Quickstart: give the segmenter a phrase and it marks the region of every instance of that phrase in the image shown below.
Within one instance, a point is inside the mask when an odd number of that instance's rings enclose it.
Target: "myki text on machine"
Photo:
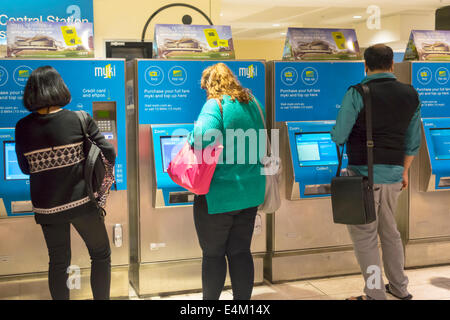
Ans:
[[[279,210],[268,218],[268,234],[271,250],[267,259],[266,278],[274,282],[357,272],[358,267],[353,253],[351,241],[344,226],[334,224],[332,214],[330,194],[332,178],[336,176],[339,164],[338,148],[331,138],[331,133],[343,98],[349,87],[358,83],[364,78],[364,63],[360,61],[272,61],[269,66],[273,107],[268,111],[273,124],[272,128],[280,130],[280,156],[282,160],[283,170],[280,188],[282,202]],[[344,149],[342,171],[346,170],[348,160]]]
[[[450,262],[450,221],[448,217],[448,209],[450,205],[450,95],[449,79],[450,61],[438,61],[439,57],[430,57],[434,60],[426,61],[407,61],[395,64],[394,70],[397,77],[400,81],[410,84],[417,90],[421,104],[422,130],[422,136],[421,147],[410,168],[409,201],[408,215],[403,224],[403,228],[406,235],[405,244],[405,267],[414,267],[446,263]],[[421,49],[420,41],[416,48]],[[450,39],[450,32],[446,38]]]
[[[130,163],[137,163],[133,179],[136,187],[137,207],[132,215],[136,227],[131,245],[131,252],[133,271],[131,282],[139,295],[150,295],[187,290],[197,290],[201,288],[201,251],[197,237],[193,219],[193,204],[195,195],[173,182],[167,172],[171,160],[185,144],[203,106],[207,100],[206,93],[200,86],[203,69],[222,61],[230,68],[244,87],[249,88],[254,96],[265,106],[266,99],[265,84],[265,63],[260,61],[229,60],[225,61],[203,60],[136,60],[134,67],[134,88],[136,103],[135,135],[129,138],[137,142],[135,150],[129,149]],[[255,283],[263,282],[263,260],[266,249],[265,216],[258,214],[253,235],[252,251],[255,267]],[[134,147],[130,142],[129,148]]]
[[[29,76],[39,67],[49,65],[58,71],[66,84],[72,96],[71,102],[63,108],[74,111],[83,110],[90,114],[98,126],[99,130],[115,148],[117,155],[115,165],[116,188],[111,191],[107,202],[105,224],[111,241],[113,281],[111,285],[111,296],[120,297],[128,295],[128,269],[129,263],[128,240],[128,231],[126,137],[125,74],[125,61],[121,59],[96,60],[46,59],[41,60],[23,59],[6,59],[0,61],[0,127],[0,224],[0,242],[4,244],[0,248],[0,257],[15,257],[3,260],[0,270],[0,292],[16,292],[20,290],[22,299],[44,299],[49,297],[48,284],[42,274],[48,272],[48,253],[41,229],[34,220],[30,194],[29,177],[21,172],[15,152],[15,126],[18,121],[29,114],[23,104],[23,91]],[[85,245],[76,232],[71,235],[73,239],[72,251],[73,263],[81,268],[83,284],[87,279],[91,263],[85,252]],[[83,285],[81,290],[74,292],[74,297],[87,299],[91,296],[89,285]],[[23,287],[23,278],[38,279],[33,282],[33,286]],[[72,34],[69,28],[66,33]]]

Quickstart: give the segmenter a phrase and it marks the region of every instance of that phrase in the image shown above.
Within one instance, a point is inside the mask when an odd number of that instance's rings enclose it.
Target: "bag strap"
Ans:
[[[372,100],[370,94],[370,90],[367,84],[361,84],[364,93],[363,97],[365,109],[366,126],[367,146],[368,173],[368,178],[369,186],[373,188],[373,153],[374,143],[372,135]]]
[[[337,151],[338,155],[338,159],[339,161],[337,170],[336,175],[336,177],[339,177],[341,172],[343,156],[344,152],[344,145],[342,148],[342,153],[340,150],[339,145],[336,144]]]
[[[89,138],[89,135],[87,133],[87,118],[86,113],[82,110],[78,111],[75,111],[75,112],[79,119],[81,126],[83,137],[87,139]]]
[[[266,123],[262,109],[259,104],[255,97],[253,95],[253,100],[256,104],[258,108],[262,122],[264,126],[264,128],[266,132],[266,142],[267,140],[266,148],[266,155],[270,156],[271,154],[271,149],[272,151],[271,146],[268,134],[267,135],[267,130]],[[267,152],[269,150],[270,152]]]

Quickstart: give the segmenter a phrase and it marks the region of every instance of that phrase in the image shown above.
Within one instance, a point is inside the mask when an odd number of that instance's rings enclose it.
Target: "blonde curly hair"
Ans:
[[[249,89],[243,87],[230,69],[223,63],[218,63],[205,69],[202,74],[201,84],[201,88],[206,90],[208,100],[217,98],[221,99],[223,95],[229,95],[232,101],[238,100],[241,103],[247,104],[254,99],[253,98]]]

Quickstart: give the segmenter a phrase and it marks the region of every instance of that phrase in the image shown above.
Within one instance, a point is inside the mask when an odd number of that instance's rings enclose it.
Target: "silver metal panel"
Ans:
[[[50,293],[48,287],[48,282],[47,273],[35,273],[26,275],[5,277],[0,280],[0,300],[47,300],[51,299]],[[113,267],[111,271],[111,290],[110,294],[111,298],[123,298],[129,296],[128,266],[120,266],[118,267]],[[79,289],[74,289],[70,291],[70,298],[74,300],[92,299],[92,293],[90,283],[90,269],[82,269],[81,272],[80,285]]]
[[[352,248],[347,248],[344,250],[339,250],[334,251],[318,252],[312,251],[292,252],[288,254],[276,254],[271,257],[270,269],[265,270],[265,277],[274,283],[278,282],[312,278],[325,277],[337,275],[360,273],[360,269],[356,259]]]
[[[405,255],[406,259],[405,263],[405,267],[413,267],[433,265],[446,264],[450,263],[450,237],[446,238],[439,238],[430,240],[422,241],[410,241],[407,245],[405,251]]]
[[[14,218],[0,219],[0,276],[24,274],[40,272],[44,272],[48,270],[48,253],[41,227],[37,225],[33,217],[20,217]],[[106,209],[108,214],[105,218],[105,222],[111,246],[112,265],[127,265],[129,262],[129,245],[128,230],[127,191],[111,191]],[[72,226],[71,238],[72,254],[72,265],[76,265],[82,268],[90,267],[90,257],[84,242]],[[122,247],[118,248],[114,246],[113,239],[113,228],[115,224],[121,224],[123,227],[123,242]]]
[[[192,259],[190,260],[183,260],[158,263],[141,264],[139,268],[139,287],[135,286],[135,290],[139,296],[149,296],[173,294],[185,292],[196,292],[201,291],[202,286],[201,271],[201,259]],[[254,255],[254,260],[255,276],[254,281],[255,285],[263,282],[263,255]],[[224,285],[229,287],[231,283],[228,273]]]

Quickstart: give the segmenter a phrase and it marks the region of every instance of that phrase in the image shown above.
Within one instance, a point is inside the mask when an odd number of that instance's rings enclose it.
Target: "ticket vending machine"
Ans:
[[[104,136],[115,146],[117,153],[115,169],[116,187],[112,189],[107,203],[105,223],[111,243],[112,263],[111,297],[127,297],[129,293],[129,253],[127,191],[126,160],[125,61],[120,59],[98,60],[37,60],[5,59],[0,61],[0,234],[0,299],[50,299],[48,287],[48,252],[40,226],[35,223],[32,211],[28,176],[22,174],[18,165],[15,151],[14,132],[17,121],[29,113],[22,104],[23,92],[27,80],[33,70],[41,66],[50,65],[59,72],[71,92],[72,100],[65,108],[73,111],[83,110],[91,114]],[[92,297],[89,279],[90,273],[90,258],[84,243],[76,231],[72,229],[72,266],[68,271],[73,282],[71,286],[71,299],[88,299]]]
[[[199,87],[203,69],[220,61],[136,60],[134,67],[135,73],[134,81],[136,114],[136,150],[132,150],[133,145],[129,143],[130,167],[136,166],[135,177],[130,175],[131,188],[135,188],[137,196],[137,206],[131,213],[130,220],[135,228],[131,234],[131,267],[130,280],[138,295],[143,296],[201,290],[201,252],[193,220],[193,194],[175,184],[168,175],[167,168],[171,159],[184,143],[206,100],[206,93]],[[251,89],[253,94],[265,105],[265,64],[260,61],[223,61],[235,74],[244,87]],[[259,213],[256,220],[252,246],[255,268],[255,283],[261,283],[263,279],[263,257],[266,251],[265,216]],[[230,283],[227,277],[226,286]],[[132,155],[137,155],[133,160]]]
[[[360,82],[364,77],[364,64],[360,61],[343,62],[337,61],[306,62],[273,61],[269,65],[272,106],[269,110],[273,112],[270,116],[273,122],[272,129],[279,129],[280,153],[283,169],[280,188],[282,203],[280,209],[272,215],[268,216],[268,253],[265,263],[265,277],[273,282],[354,273],[359,271],[346,226],[333,223],[330,194],[330,181],[336,174],[338,165],[337,147],[331,139],[330,132],[334,124],[343,97],[349,87]],[[343,169],[346,169],[347,159],[345,155]]]
[[[450,125],[450,93],[449,80],[450,62],[430,62],[414,61],[412,62],[403,62],[395,65],[395,73],[400,81],[413,85],[418,92],[421,101],[422,131],[422,141],[419,153],[411,165],[410,174],[409,201],[409,214],[404,226],[404,231],[406,235],[405,256],[405,267],[414,267],[450,263],[450,222],[449,218],[450,196],[450,162],[448,158],[450,141],[448,136]]]

